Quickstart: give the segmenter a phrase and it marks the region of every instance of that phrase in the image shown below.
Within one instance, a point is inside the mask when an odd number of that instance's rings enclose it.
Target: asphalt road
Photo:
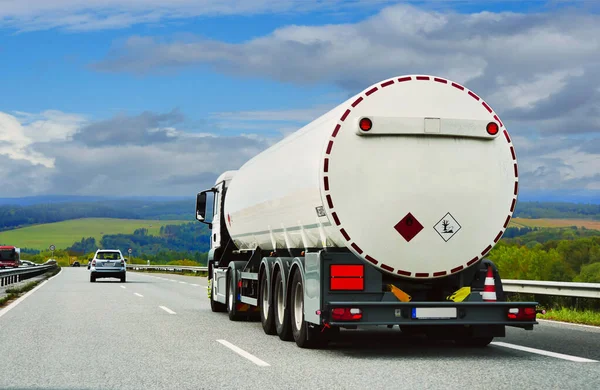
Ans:
[[[105,278],[92,285],[86,268],[63,268],[61,273],[8,309],[0,310],[0,388],[85,389],[354,389],[426,388],[451,389],[598,389],[600,381],[600,330],[596,328],[542,322],[533,332],[509,328],[507,336],[484,349],[457,348],[451,343],[430,341],[405,335],[397,329],[343,331],[340,340],[325,350],[301,350],[292,342],[281,342],[278,337],[265,335],[259,322],[231,322],[225,313],[211,313],[207,298],[206,279],[174,275],[129,273],[127,284]]]

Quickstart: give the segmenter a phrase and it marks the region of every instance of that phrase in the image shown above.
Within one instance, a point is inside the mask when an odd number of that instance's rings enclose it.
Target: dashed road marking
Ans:
[[[133,294],[139,297],[143,297],[144,296],[138,293],[135,293]]]
[[[553,352],[538,349],[527,347],[501,342],[493,342],[490,344],[502,347],[509,348],[522,351],[556,358],[576,362],[598,362],[598,361],[590,359],[569,355]]]
[[[165,311],[170,314],[175,314],[177,313],[168,308],[164,306],[158,306]]]
[[[225,340],[220,339],[216,341],[235,352],[241,356],[249,360],[259,366],[263,366],[264,367],[269,366],[271,365],[253,355],[242,349],[236,346]]]

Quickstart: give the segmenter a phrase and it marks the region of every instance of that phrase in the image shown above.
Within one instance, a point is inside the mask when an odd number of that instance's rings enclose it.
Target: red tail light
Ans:
[[[362,310],[358,308],[333,308],[332,311],[332,320],[345,321],[354,321],[362,319]]]
[[[120,264],[123,268],[125,265],[125,264],[124,260],[121,260]]]
[[[96,261],[95,258],[92,262],[92,266],[95,266],[96,265]]]
[[[362,118],[359,123],[361,130],[365,131],[369,131],[372,127],[372,121],[368,118]]]
[[[499,129],[499,128],[498,124],[494,122],[489,122],[486,127],[486,131],[491,135],[495,135],[498,133]]]
[[[330,265],[330,290],[364,290],[364,265]]]
[[[535,308],[525,307],[527,308],[513,308],[509,309],[508,316],[508,320],[527,321],[536,320],[536,313],[537,313]]]

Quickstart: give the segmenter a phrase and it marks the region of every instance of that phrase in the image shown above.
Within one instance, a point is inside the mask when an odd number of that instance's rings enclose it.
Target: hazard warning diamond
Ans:
[[[446,242],[456,234],[461,228],[460,224],[456,220],[449,212],[434,226],[434,228],[442,238]]]
[[[423,231],[423,226],[419,222],[410,212],[405,217],[400,220],[394,227],[403,238],[409,243],[422,229]]]

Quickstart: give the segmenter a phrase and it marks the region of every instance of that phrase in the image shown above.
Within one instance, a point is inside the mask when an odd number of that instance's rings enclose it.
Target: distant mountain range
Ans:
[[[522,190],[519,194],[518,202],[563,202],[583,204],[600,204],[600,191],[582,191],[566,190],[544,191],[532,191]]]

